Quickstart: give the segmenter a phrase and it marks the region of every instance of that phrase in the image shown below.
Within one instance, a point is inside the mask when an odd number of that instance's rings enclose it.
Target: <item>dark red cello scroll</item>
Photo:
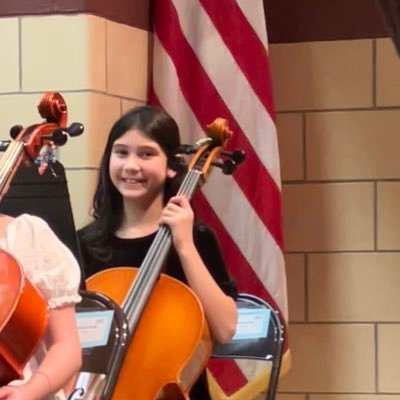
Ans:
[[[11,381],[23,378],[23,369],[36,350],[45,332],[47,321],[47,302],[38,290],[29,282],[17,260],[9,253],[0,249],[0,387],[7,384]],[[0,198],[4,195],[8,189],[12,179],[21,163],[25,162],[37,164],[39,173],[43,173],[49,164],[55,160],[55,153],[56,147],[65,144],[69,136],[77,136],[83,132],[83,126],[77,122],[67,128],[67,106],[62,96],[58,93],[45,93],[38,106],[39,113],[44,121],[24,128],[18,125],[10,129],[12,140],[0,142],[0,148],[4,153],[0,160]]]

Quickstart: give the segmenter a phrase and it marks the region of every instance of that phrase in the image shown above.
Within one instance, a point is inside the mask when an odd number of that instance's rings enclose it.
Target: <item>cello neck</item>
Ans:
[[[19,165],[22,160],[22,156],[24,152],[24,145],[22,142],[12,141],[3,155],[0,160],[0,197],[1,199],[8,189],[12,179],[16,172]]]
[[[126,296],[122,308],[128,320],[129,331],[131,335],[133,334],[156,282],[161,271],[172,242],[171,232],[168,226],[162,225],[159,229],[141,265],[137,276]],[[202,175],[201,171],[195,170],[190,170],[186,175],[177,193],[179,195],[184,195],[191,199],[201,179]]]
[[[188,167],[188,171],[177,193],[179,195],[184,195],[190,200],[199,184],[205,182],[213,166],[221,167],[224,172],[231,175],[237,164],[243,160],[244,156],[240,160],[232,161],[234,154],[232,153],[223,152],[223,147],[226,142],[232,135],[226,120],[218,118],[211,124],[207,126],[207,137],[200,140],[193,149],[193,151],[189,149],[186,154],[191,154],[195,153]],[[159,276],[172,242],[171,233],[167,225],[161,226],[140,267],[137,275],[127,294],[123,303],[122,308],[127,318],[130,336],[132,337],[146,306],[147,302]],[[228,157],[230,162],[227,169],[224,167],[225,163],[221,156]]]

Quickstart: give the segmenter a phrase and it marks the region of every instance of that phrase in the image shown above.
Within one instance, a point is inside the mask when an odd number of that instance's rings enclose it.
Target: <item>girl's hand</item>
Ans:
[[[26,395],[24,398],[22,391],[19,387],[8,386],[4,386],[0,388],[0,400],[26,400]]]
[[[177,251],[182,250],[187,245],[193,245],[193,226],[194,214],[188,199],[184,196],[180,195],[181,196],[175,196],[171,198],[161,213],[160,224],[167,224],[170,228],[172,233],[174,245]]]

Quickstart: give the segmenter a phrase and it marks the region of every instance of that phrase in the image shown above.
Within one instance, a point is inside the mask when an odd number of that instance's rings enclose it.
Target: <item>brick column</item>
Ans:
[[[130,106],[146,102],[148,71],[148,47],[149,37],[148,26],[149,0],[115,0],[111,3],[107,1],[52,1],[15,0],[5,2],[0,12],[0,92],[0,139],[7,139],[10,126],[17,124],[28,125],[41,121],[36,107],[44,91],[60,91],[66,100],[69,110],[69,122],[78,121],[85,125],[85,132],[81,137],[70,140],[60,152],[60,160],[66,168],[76,227],[82,226],[88,219],[89,207],[93,193],[100,156],[112,123]]]

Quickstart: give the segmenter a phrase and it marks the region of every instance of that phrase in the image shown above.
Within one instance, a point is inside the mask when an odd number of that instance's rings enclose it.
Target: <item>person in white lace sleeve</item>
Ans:
[[[26,214],[13,218],[0,214],[0,248],[10,253],[20,264],[26,276],[46,298],[48,304],[49,314],[46,333],[38,349],[24,370],[24,380],[13,381],[6,386],[0,387],[0,400],[67,400],[67,395],[64,390],[68,385],[75,374],[79,371],[81,364],[81,351],[75,316],[75,304],[82,300],[78,292],[80,280],[80,269],[77,262],[72,254],[56,236],[44,220],[38,217]]]

